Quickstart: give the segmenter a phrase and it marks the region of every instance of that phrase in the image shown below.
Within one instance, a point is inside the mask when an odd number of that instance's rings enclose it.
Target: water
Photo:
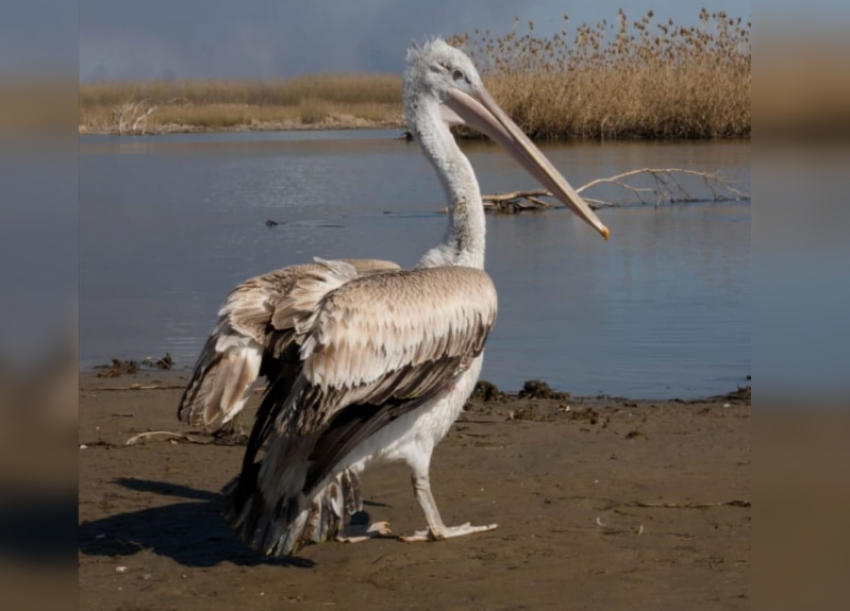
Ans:
[[[445,234],[444,199],[436,177],[416,145],[397,140],[397,131],[190,135],[127,138],[83,137],[80,142],[80,364],[85,369],[115,357],[136,359],[170,352],[180,367],[193,364],[226,293],[244,278],[315,257],[382,257],[410,267]],[[639,397],[699,396],[730,391],[750,373],[750,205],[736,202],[619,208],[598,213],[613,232],[608,243],[566,210],[488,218],[487,269],[499,290],[499,319],[487,345],[482,377],[510,390],[520,388],[524,380],[536,377],[577,394],[603,393]],[[639,167],[677,167],[718,171],[749,183],[750,146],[745,143],[623,144],[542,146],[574,186]],[[485,193],[536,187],[534,180],[492,144],[465,145]],[[267,228],[267,218],[282,224]]]

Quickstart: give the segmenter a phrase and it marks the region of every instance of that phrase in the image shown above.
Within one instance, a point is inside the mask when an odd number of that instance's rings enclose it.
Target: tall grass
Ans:
[[[146,107],[157,106],[144,125],[147,132],[183,130],[248,128],[259,129],[291,129],[301,127],[388,125],[399,126],[403,124],[400,77],[396,75],[364,74],[326,74],[268,81],[246,80],[200,80],[117,82],[82,84],[80,88],[79,121],[82,130],[89,132],[116,131],[115,110],[130,101],[143,102]]]
[[[159,105],[175,101],[195,105],[234,104],[261,106],[298,106],[303,99],[318,99],[333,103],[373,103],[396,104],[400,103],[400,81],[398,75],[364,74],[325,74],[267,81],[253,80],[186,80],[170,81],[160,80],[137,82],[102,82],[81,85],[80,105],[85,107],[98,106],[114,106],[124,102],[129,98],[146,99]]]
[[[602,21],[593,26],[585,24],[571,30],[566,15],[563,29],[550,37],[536,36],[531,21],[522,29],[517,21],[510,33],[500,36],[478,30],[451,38],[449,42],[466,50],[476,63],[494,97],[528,134],[537,139],[580,138],[709,138],[750,136],[751,127],[751,25],[742,19],[702,10],[698,27],[682,27],[669,20],[656,22],[653,12],[631,22],[621,8],[615,23]],[[99,83],[81,85],[79,111],[82,131],[115,131],[115,108],[135,101],[158,107],[144,122],[146,131],[209,129],[286,129],[304,127],[402,126],[401,83],[399,75],[330,74],[269,81],[243,80],[198,80]]]
[[[477,65],[494,97],[526,132],[539,139],[574,137],[609,138],[707,138],[749,136],[751,129],[751,24],[722,12],[701,11],[698,27],[677,26],[672,19],[657,24],[652,10],[639,20],[631,23],[621,8],[615,24],[603,20],[594,26],[582,25],[570,32],[566,14],[564,29],[551,37],[535,37],[533,23],[529,21],[527,31],[521,31],[518,22],[509,34],[497,38],[487,31],[455,36],[450,42],[466,49]]]

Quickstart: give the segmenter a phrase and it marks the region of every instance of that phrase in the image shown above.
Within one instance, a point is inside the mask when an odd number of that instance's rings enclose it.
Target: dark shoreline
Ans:
[[[526,381],[522,390],[504,390],[488,380],[480,379],[471,400],[485,403],[526,399],[562,399],[579,403],[608,402],[644,404],[659,403],[671,403],[684,405],[734,401],[751,400],[751,387],[750,376],[746,376],[746,384],[739,384],[736,389],[724,393],[684,398],[675,396],[665,397],[646,397],[640,398],[602,393],[591,395],[582,395],[551,388],[545,380],[533,379]],[[130,387],[143,382],[128,382],[139,378],[144,381],[144,385],[151,385],[158,380],[168,387],[177,386],[187,383],[193,368],[187,365],[181,368],[157,368],[156,363],[163,359],[127,360],[114,359],[112,364],[103,364],[79,370],[81,389],[84,383],[94,388],[100,386],[125,386]],[[112,384],[107,382],[121,379],[121,383]],[[261,392],[262,386],[254,392]],[[171,358],[167,353],[165,358]]]

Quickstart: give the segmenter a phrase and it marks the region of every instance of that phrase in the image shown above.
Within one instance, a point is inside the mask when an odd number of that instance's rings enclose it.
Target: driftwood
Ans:
[[[601,517],[597,516],[595,521],[596,525],[603,529],[603,534],[609,534],[632,533],[638,536],[643,535],[645,529],[643,523],[637,528],[626,528],[611,526],[602,522]]]
[[[118,130],[118,135],[133,134],[144,134],[148,117],[157,110],[158,106],[152,104],[150,100],[142,100],[138,102],[128,102],[118,106],[114,107],[112,113],[114,122]]]
[[[112,113],[113,121],[118,131],[118,135],[144,135],[146,132],[148,119],[160,106],[155,104],[149,99],[145,99],[137,102],[127,102],[113,108]],[[184,98],[173,98],[164,104],[169,105],[188,104],[189,102]]]
[[[612,177],[595,179],[575,190],[580,193],[605,185],[613,186],[626,193],[628,199],[617,201],[584,196],[589,206],[594,209],[621,206],[632,204],[655,205],[708,201],[741,201],[750,199],[750,195],[736,187],[734,181],[727,179],[716,173],[676,168],[643,168],[622,173]],[[541,210],[558,207],[562,204],[549,201],[543,198],[553,199],[553,195],[543,188],[499,194],[482,196],[485,209],[502,213],[515,213],[530,210]],[[682,181],[686,178],[697,179],[707,193],[700,195],[696,193],[693,186],[689,188]],[[627,181],[636,177],[652,178],[651,186],[646,186],[646,180],[641,184],[634,184]]]
[[[185,434],[168,431],[150,431],[135,435],[127,440],[124,445],[127,446],[134,445],[141,440],[156,436],[164,436],[171,440],[179,439],[191,443],[206,445],[214,442],[211,440],[207,440]]]

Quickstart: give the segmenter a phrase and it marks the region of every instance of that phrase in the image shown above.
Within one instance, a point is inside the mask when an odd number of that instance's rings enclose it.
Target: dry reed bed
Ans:
[[[466,47],[483,74],[495,98],[526,132],[541,140],[569,137],[608,138],[708,138],[749,136],[751,128],[751,24],[722,12],[701,11],[699,27],[677,26],[671,19],[657,24],[652,10],[639,20],[631,23],[621,8],[615,24],[602,21],[594,26],[580,25],[571,36],[565,14],[565,29],[549,38],[535,37],[533,22],[523,35],[517,22],[512,32],[497,39],[487,31],[457,36],[452,42]]]
[[[653,12],[632,23],[621,9],[615,23],[602,22],[570,29],[566,15],[564,29],[550,37],[536,37],[533,22],[524,29],[516,21],[511,32],[498,38],[487,31],[455,36],[449,41],[471,54],[495,98],[526,132],[538,139],[583,138],[606,139],[643,138],[647,139],[749,137],[751,129],[751,24],[722,12],[712,13],[702,9],[698,27],[679,26],[671,20],[656,22]],[[166,81],[82,84],[79,109],[81,132],[145,132],[238,129],[291,129],[317,127],[403,126],[399,75],[340,74],[313,76],[274,81]]]
[[[80,88],[79,121],[82,132],[144,132],[243,129],[286,129],[328,125],[357,126],[388,125],[395,126],[403,124],[399,78],[394,75],[352,74],[328,74],[273,81],[241,80],[200,80],[121,82],[82,84]],[[132,125],[141,119],[135,130]]]

